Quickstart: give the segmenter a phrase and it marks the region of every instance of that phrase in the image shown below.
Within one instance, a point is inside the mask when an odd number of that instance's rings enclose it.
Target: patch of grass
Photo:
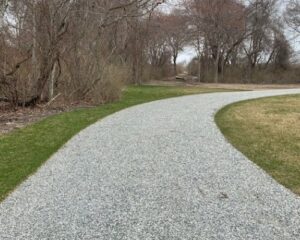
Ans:
[[[73,136],[81,130],[100,119],[119,110],[135,105],[155,100],[191,94],[225,91],[221,89],[214,89],[195,87],[171,87],[149,86],[131,86],[124,91],[122,99],[117,102],[103,105],[98,107],[86,109],[81,109],[49,117],[39,122],[6,135],[0,137],[0,201],[4,199],[7,195],[12,190],[34,172],[54,153]]]
[[[222,132],[233,145],[267,172],[276,180],[294,192],[300,195],[300,95],[292,95],[251,100],[233,104],[224,108],[217,113],[215,118],[217,124]]]

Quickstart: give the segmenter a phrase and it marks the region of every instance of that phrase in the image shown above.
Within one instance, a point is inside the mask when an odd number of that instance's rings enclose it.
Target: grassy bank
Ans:
[[[54,153],[73,136],[81,130],[100,119],[119,110],[135,105],[155,100],[186,95],[192,94],[222,91],[222,89],[214,89],[195,87],[166,87],[142,86],[140,87],[130,87],[125,90],[121,100],[112,104],[108,104],[93,108],[85,109],[81,109],[49,117],[39,122],[32,125],[0,137],[0,201],[4,199],[7,194],[34,172]]]
[[[300,95],[295,95],[291,96],[285,96],[266,98],[241,102],[226,107],[217,113],[216,118],[217,123],[223,133],[234,146],[266,171],[279,182],[289,188],[295,193],[300,194]]]

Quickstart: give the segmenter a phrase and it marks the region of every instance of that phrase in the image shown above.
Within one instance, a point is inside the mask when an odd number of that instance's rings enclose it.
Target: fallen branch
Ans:
[[[44,107],[49,107],[47,106],[51,105],[51,103],[55,101],[60,95],[61,97],[61,93],[58,94],[49,101]]]

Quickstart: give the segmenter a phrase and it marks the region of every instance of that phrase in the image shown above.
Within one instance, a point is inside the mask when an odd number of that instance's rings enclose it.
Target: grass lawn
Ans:
[[[300,195],[300,95],[295,95],[291,96],[287,96],[273,97],[246,101],[230,105],[218,112],[216,116],[216,121],[218,125],[223,133],[233,145],[267,172],[279,182],[296,193]]]
[[[217,89],[194,87],[170,87],[146,86],[136,87],[132,86],[127,88],[124,92],[121,100],[117,102],[87,109],[81,109],[49,117],[39,122],[6,135],[0,137],[0,201],[4,199],[7,195],[12,190],[34,172],[54,153],[73,136],[81,130],[100,119],[108,115],[128,107],[139,104],[155,100],[192,94],[212,92],[225,91],[221,89]]]

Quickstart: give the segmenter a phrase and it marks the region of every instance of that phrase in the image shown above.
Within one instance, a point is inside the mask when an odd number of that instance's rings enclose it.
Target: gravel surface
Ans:
[[[39,239],[126,239],[131,240],[164,239],[226,239],[231,240],[238,239],[273,240],[300,239],[300,198],[281,186],[229,144],[224,138],[214,123],[214,113],[223,106],[240,100],[281,94],[300,93],[299,90],[279,90],[252,92],[218,93],[183,97],[154,102],[130,108],[110,116],[84,130],[70,141],[32,176],[13,192],[0,206],[0,239]]]

